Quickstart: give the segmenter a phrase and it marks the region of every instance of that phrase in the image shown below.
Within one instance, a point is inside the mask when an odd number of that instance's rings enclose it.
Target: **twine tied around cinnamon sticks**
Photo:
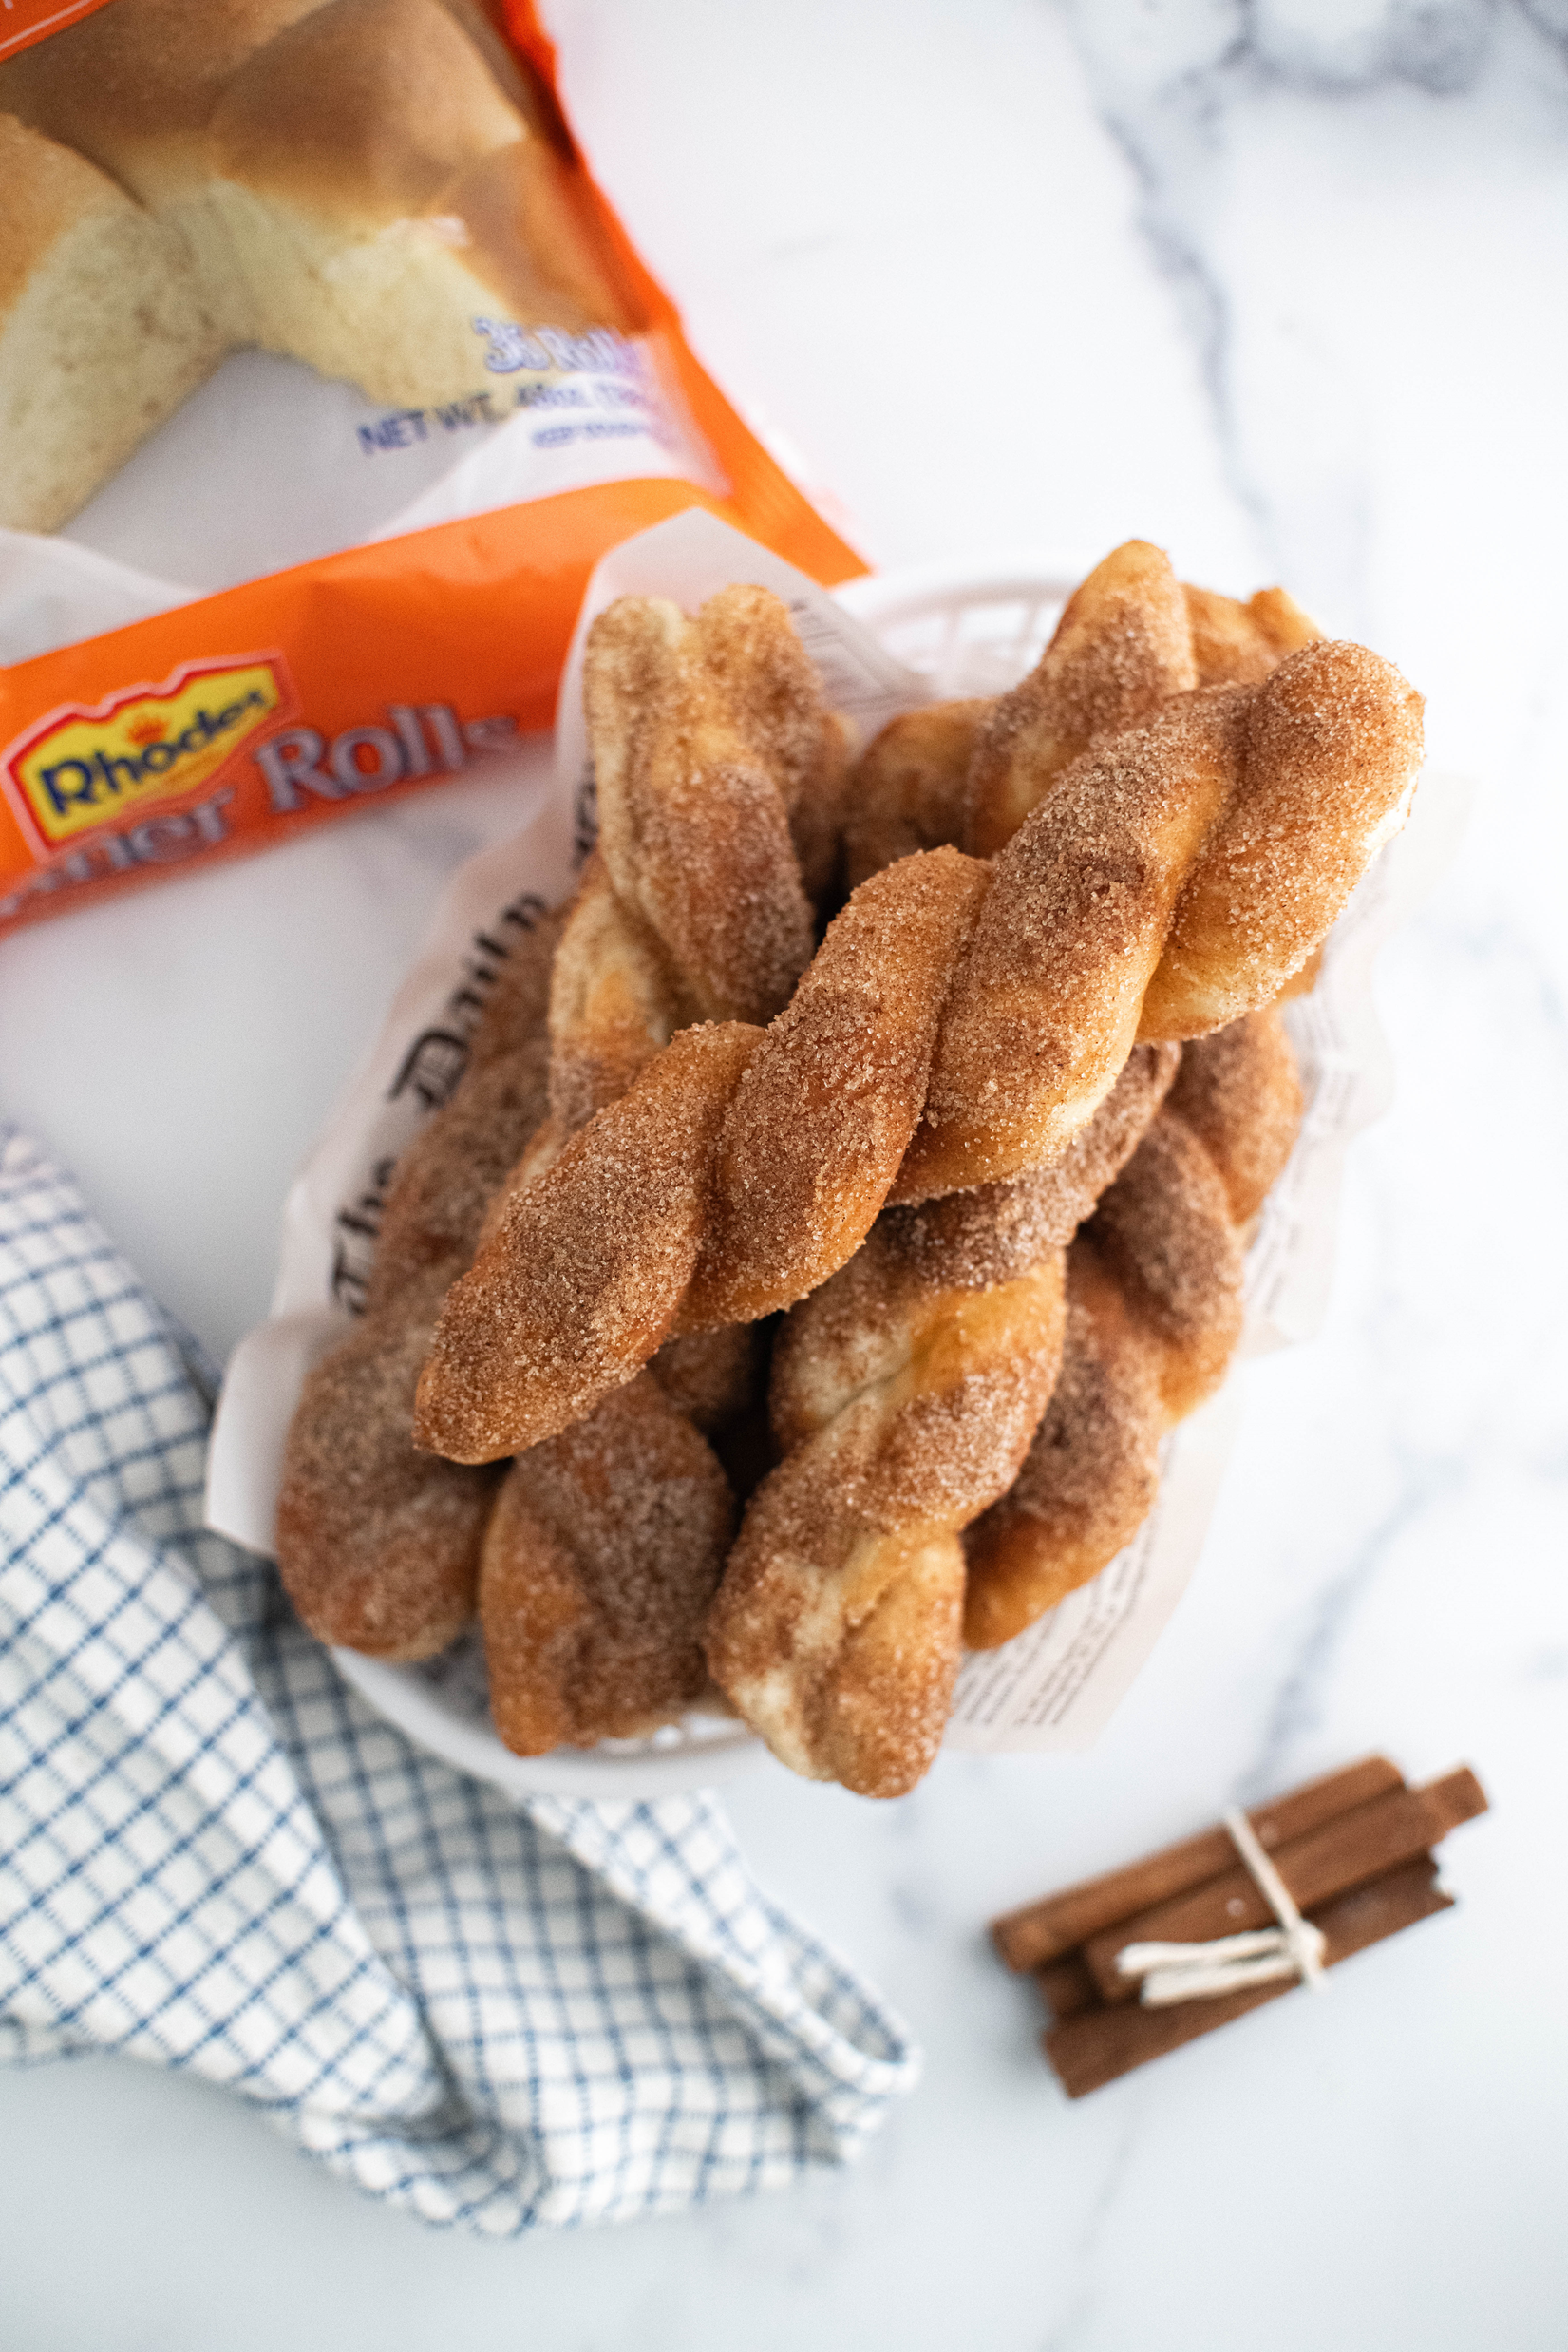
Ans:
[[[1414,1789],[1387,1756],[1370,1755],[1132,1864],[1049,1895],[992,1923],[992,1936],[1006,1965],[1031,1975],[1054,2020],[1043,2037],[1045,2052],[1069,2096],[1077,2098],[1294,1990],[1315,1975],[1452,1906],[1439,1886],[1435,1848],[1452,1830],[1486,1811],[1486,1798],[1473,1773],[1462,1768]]]
[[[1119,1975],[1141,1979],[1140,2001],[1144,2007],[1167,2006],[1189,2000],[1214,1998],[1287,1977],[1296,1977],[1313,1990],[1323,1989],[1327,1940],[1322,1930],[1304,1919],[1243,1812],[1232,1806],[1223,1813],[1223,1823],[1258,1889],[1275,1912],[1278,1926],[1214,1939],[1203,1943],[1144,1942],[1126,1944],[1115,1957]]]

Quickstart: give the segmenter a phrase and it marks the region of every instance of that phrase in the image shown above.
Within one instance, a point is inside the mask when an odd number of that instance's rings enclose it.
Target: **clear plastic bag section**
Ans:
[[[24,40],[0,49],[0,414],[8,453],[0,522],[18,534],[68,529],[145,569],[137,514],[181,514],[188,578],[235,582],[110,633],[62,645],[0,672],[0,929],[436,782],[553,715],[557,678],[587,577],[605,548],[683,508],[704,506],[827,583],[863,568],[744,426],[687,348],[674,306],[645,270],[577,152],[557,97],[553,52],[527,0],[248,0],[216,12],[201,0],[112,0],[71,17],[25,6]],[[7,550],[25,574],[29,542]]]

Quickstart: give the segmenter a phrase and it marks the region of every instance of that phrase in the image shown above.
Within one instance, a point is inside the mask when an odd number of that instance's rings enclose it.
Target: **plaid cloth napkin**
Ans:
[[[86,1215],[74,1186],[21,1134],[0,1129],[0,2057],[28,2062],[93,2047],[190,2069],[243,2092],[334,2172],[430,2221],[493,2234],[628,2217],[790,2180],[810,2165],[848,2158],[917,2070],[901,2024],[851,1972],[758,1891],[719,1807],[706,1794],[638,1805],[537,1799],[520,1806],[424,1755],[368,1710],[293,1617],[272,1569],[200,1527],[211,1373]]]

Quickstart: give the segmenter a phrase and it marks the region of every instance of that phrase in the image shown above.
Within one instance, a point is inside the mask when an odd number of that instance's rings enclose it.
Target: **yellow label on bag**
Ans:
[[[180,665],[163,685],[126,688],[92,707],[73,703],[55,710],[7,749],[0,763],[0,778],[26,828],[46,852],[152,804],[178,801],[205,784],[264,729],[274,727],[296,708],[282,656],[274,653]]]

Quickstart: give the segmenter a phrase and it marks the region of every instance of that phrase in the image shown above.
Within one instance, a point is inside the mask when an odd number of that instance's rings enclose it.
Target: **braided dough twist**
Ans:
[[[976,1294],[1025,1277],[1059,1283],[1065,1244],[1141,1144],[1177,1071],[1179,1047],[1137,1047],[1111,1093],[1064,1160],[1035,1174],[885,1213],[852,1263],[787,1318],[773,1376],[775,1435],[789,1451],[755,1499],[708,1629],[709,1657],[738,1710],[795,1769],[843,1778],[865,1793],[893,1794],[924,1773],[941,1735],[959,1656],[953,1548],[941,1541],[995,1488],[1014,1458],[1005,1417],[991,1427],[989,1454],[957,1413],[920,1432],[924,1485],[942,1493],[949,1526],[897,1524],[897,1504],[930,1500],[890,1488],[884,1466],[912,1410],[883,1384],[870,1411],[871,1369],[918,1300],[924,1346],[973,1320]],[[857,882],[897,858],[944,842],[962,825],[974,750],[996,706],[968,702],[894,721],[860,765],[846,847]],[[1113,637],[1114,662],[1096,662],[1096,632],[1082,625],[1105,591],[1124,606],[1128,557],[1154,557],[1138,548],[1112,559],[1072,601],[1054,648],[1057,689],[1078,683],[1079,733],[1097,731],[1091,722],[1136,716],[1149,631]],[[1209,636],[1233,662],[1254,621],[1245,608],[1208,597]],[[1237,1152],[1254,1144],[1257,1102],[1227,1100]],[[1165,635],[1189,628],[1198,593],[1189,591]],[[1171,1158],[1158,1131],[1143,1154],[1158,1169]],[[1279,655],[1252,647],[1253,675],[1263,676]],[[995,1593],[992,1583],[965,1612],[971,1625]],[[852,1463],[826,1460],[828,1429]],[[1035,720],[1051,697],[1019,697]],[[1091,674],[1075,683],[1071,670],[1086,650]],[[1156,679],[1151,699],[1188,677]],[[1258,1199],[1275,1173],[1271,1161],[1256,1181]],[[1198,1352],[1191,1310],[1186,1328],[1189,1359]],[[994,1525],[1009,1508],[994,1502],[987,1517]],[[1219,657],[1208,645],[1199,676]]]
[[[1208,591],[1181,586],[1162,550],[1137,540],[1117,549],[1089,574],[1066,605],[1050,644],[1030,677],[989,707],[964,781],[963,844],[974,854],[992,855],[1008,842],[1061,774],[1097,739],[1149,719],[1169,699],[1204,684],[1260,684],[1284,654],[1320,638],[1321,633],[1280,589],[1262,591],[1248,606]]]
[[[1067,1254],[1066,1346],[1061,1375],[1040,1430],[1013,1487],[969,1531],[964,1641],[973,1649],[998,1647],[1109,1564],[1148,1516],[1159,1486],[1159,1446],[1168,1431],[1219,1387],[1242,1331],[1242,1255],[1255,1217],[1291,1152],[1300,1123],[1301,1092],[1294,1056],[1278,1012],[1269,1009],[1181,1050],[1181,1070],[1159,1115]]]
[[[951,1534],[1008,1473],[1015,1432],[1001,1415],[980,1446],[961,1413],[932,1421],[918,1432],[923,1487],[893,1487],[885,1472],[913,1408],[872,1373],[916,1301],[926,1356],[973,1320],[977,1295],[1031,1275],[1037,1284],[1060,1283],[1064,1244],[1141,1144],[1177,1071],[1180,1047],[1136,1047],[1114,1090],[1062,1161],[1033,1174],[882,1214],[857,1258],[786,1319],[772,1379],[775,1432],[787,1454],[755,1499],[708,1629],[709,1657],[737,1708],[795,1768],[842,1779],[866,1793],[893,1793],[923,1773],[939,1738],[959,1655]],[[974,744],[1008,736],[1010,711],[968,702],[894,721],[860,765],[846,847],[857,882],[897,859],[951,839],[975,778]],[[1111,560],[1072,600],[1047,668],[1048,692],[1025,690],[1011,731],[1067,701],[1083,737],[1142,711],[1191,677],[1169,660],[1163,677],[1145,656],[1162,633],[1085,625],[1125,616],[1129,568],[1170,578],[1156,551],[1133,548]],[[1208,638],[1197,676],[1248,654],[1256,678],[1279,657],[1246,642],[1256,625],[1246,608],[1202,598]],[[1187,591],[1163,635],[1182,654],[1200,592]],[[929,1506],[930,1491],[941,1493],[947,1525],[899,1524],[898,1506]],[[1228,1104],[1243,1152],[1251,1140],[1256,1103]],[[1158,1131],[1143,1152],[1157,1166],[1169,1160]],[[851,1462],[827,1461],[829,1429]]]
[[[1176,1072],[1177,1048],[1139,1047],[1095,1118],[1056,1167],[916,1207],[886,1210],[851,1261],[786,1318],[774,1353],[771,1403],[774,1436],[784,1456],[754,1494],[708,1624],[707,1650],[715,1679],[746,1720],[793,1770],[878,1797],[903,1793],[928,1770],[945,1727],[959,1660],[964,1563],[959,1532],[1011,1485],[1056,1379],[1062,1346],[1064,1247],[1083,1217],[1134,1150]]]
[[[904,859],[862,884],[831,927],[785,1010],[764,1030],[676,1036],[619,1102],[599,1112],[539,1182],[507,1201],[472,1271],[449,1295],[419,1388],[418,1442],[472,1463],[559,1432],[636,1370],[670,1334],[754,1318],[804,1296],[849,1259],[882,1207],[1012,1176],[1060,1154],[1093,1116],[1136,1040],[1193,1037],[1272,1000],[1315,948],[1399,812],[1420,756],[1420,700],[1389,663],[1349,643],[1314,642],[1289,655],[1259,684],[1203,688],[1163,704],[1146,723],[1098,740],[1052,776],[1037,807],[990,864],[946,848]],[[657,1161],[632,1173],[640,1137],[671,1121]],[[629,1217],[636,1215],[657,1243],[645,1271]],[[634,1208],[614,1208],[626,1181],[638,1185]],[[1033,736],[1021,729],[1017,757],[1028,763]]]
[[[690,619],[665,599],[623,598],[596,619],[586,650],[585,706],[597,790],[599,843],[567,919],[550,987],[550,1121],[513,1178],[520,1190],[539,1182],[576,1129],[622,1095],[677,1032],[712,1015],[727,1026],[690,1031],[663,1064],[665,1077],[755,1034],[731,1016],[767,1017],[785,1002],[812,947],[812,917],[801,859],[820,884],[832,862],[845,743],[781,602],[762,589],[729,588]],[[520,1453],[502,1484],[485,1538],[479,1593],[495,1720],[504,1743],[521,1754],[636,1735],[676,1717],[708,1686],[700,1633],[734,1528],[734,1496],[703,1430],[717,1432],[747,1401],[756,1370],[751,1333],[728,1329],[671,1342],[652,1358],[652,1375],[604,1395],[585,1419]],[[681,1132],[678,1109],[656,1083],[642,1094],[632,1130],[635,1166],[617,1169],[606,1224],[636,1231],[655,1264],[679,1238],[649,1191]]]
[[[798,1772],[873,1795],[899,1794],[922,1777],[942,1736],[957,1665],[964,1567],[957,1531],[1011,1482],[1056,1376],[1062,1338],[1061,1252],[1013,1280],[969,1292],[904,1261],[896,1233],[881,1223],[849,1264],[800,1309],[778,1345],[774,1391],[775,1433],[791,1449],[753,1496],[708,1624],[707,1650],[716,1681],[781,1759]]]
[[[851,782],[845,835],[846,873],[852,887],[881,867],[916,851],[949,844],[990,856],[1005,844],[1060,772],[1102,735],[1123,731],[1153,714],[1166,699],[1199,686],[1261,683],[1286,654],[1319,639],[1323,634],[1280,588],[1260,591],[1247,603],[1178,582],[1166,557],[1146,542],[1132,541],[1114,551],[1073,592],[1037,669],[1011,694],[930,705],[891,721],[859,762]]]
[[[779,598],[757,587],[727,588],[689,619],[666,598],[623,597],[595,620],[585,659],[584,702],[595,783],[599,837],[559,943],[551,995],[551,1113],[562,1138],[620,1094],[677,1030],[707,1019],[765,1022],[784,1006],[813,950],[812,901],[827,884],[837,856],[839,809],[848,766],[843,726],[824,709],[819,680]]]
[[[448,1104],[434,1112],[402,1156],[385,1204],[364,1318],[308,1375],[287,1436],[277,1513],[277,1560],[285,1585],[306,1625],[322,1641],[399,1660],[431,1657],[457,1637],[473,1614],[482,1542],[495,1495],[494,1475],[459,1468],[415,1449],[410,1435],[415,1390],[443,1295],[475,1251],[488,1199],[546,1115],[548,1055],[546,1012],[551,960],[561,923],[555,916],[543,918],[514,945],[470,1042],[465,1070]]]
[[[484,1538],[479,1592],[493,1717],[503,1743],[519,1754],[538,1755],[558,1745],[640,1736],[682,1714],[708,1686],[701,1633],[735,1525],[735,1499],[709,1445],[650,1373],[606,1398],[587,1420],[517,1458],[501,1485]]]
[[[511,1479],[494,1523],[495,1479],[415,1451],[409,1439],[414,1390],[443,1293],[472,1257],[488,1201],[521,1156],[524,1169],[546,1164],[565,1135],[623,1089],[682,1022],[715,1008],[768,1013],[784,1002],[811,948],[811,921],[793,840],[803,840],[820,873],[844,764],[842,732],[823,711],[817,680],[777,598],[744,588],[718,597],[690,624],[671,605],[629,600],[600,617],[588,667],[589,721],[600,776],[603,844],[563,924],[554,917],[516,952],[474,1036],[463,1081],[404,1155],[386,1206],[364,1321],[307,1379],[288,1443],[279,1511],[279,1560],[301,1613],[322,1638],[394,1658],[426,1657],[446,1644],[471,1616],[483,1540],[486,1630],[494,1638],[526,1491],[545,1491],[547,1462]],[[712,1426],[744,1398],[753,1365],[748,1335],[715,1335],[688,1346],[663,1373],[679,1404],[645,1382],[614,1416],[622,1460],[665,1461],[703,1501],[679,1514],[704,1562],[702,1608],[716,1578],[733,1514],[727,1481],[693,1427],[675,1428],[683,1402]],[[678,1712],[704,1679],[691,1606],[666,1712]],[[602,1505],[572,1518],[646,1582],[654,1563],[609,1537]],[[604,1666],[614,1648],[601,1609],[581,1640]],[[577,1659],[574,1720],[581,1724],[592,1674]],[[665,1584],[679,1584],[665,1540]],[[633,1515],[646,1534],[651,1521],[639,1499]]]

